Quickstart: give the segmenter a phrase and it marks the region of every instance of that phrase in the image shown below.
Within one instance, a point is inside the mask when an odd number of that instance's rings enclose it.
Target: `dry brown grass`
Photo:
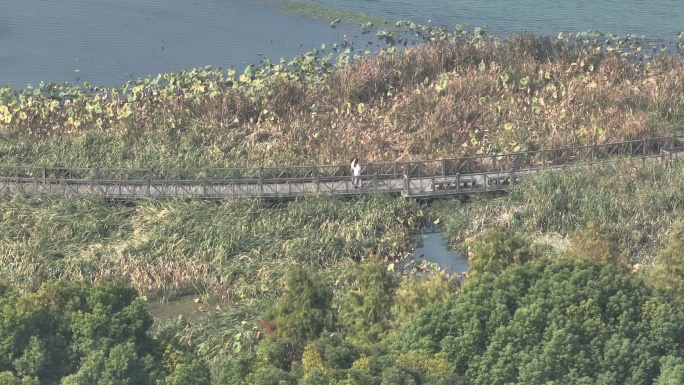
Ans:
[[[362,153],[364,161],[385,161],[464,156],[478,153],[509,152],[527,148],[556,147],[625,140],[672,134],[684,126],[684,60],[677,56],[661,56],[643,62],[631,54],[608,52],[585,41],[572,43],[555,37],[520,34],[503,41],[492,38],[463,41],[457,44],[442,42],[407,48],[397,53],[356,59],[315,83],[285,76],[271,78],[258,93],[251,89],[228,89],[213,98],[187,99],[180,94],[173,103],[140,101],[131,121],[121,126],[126,130],[175,130],[180,135],[191,127],[199,126],[206,134],[201,141],[189,144],[185,151],[196,151],[209,147],[228,148],[210,166],[245,164],[292,164],[337,163]]]

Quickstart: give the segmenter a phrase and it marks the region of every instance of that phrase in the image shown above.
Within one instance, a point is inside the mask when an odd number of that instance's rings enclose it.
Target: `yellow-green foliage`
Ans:
[[[596,220],[591,220],[586,224],[585,228],[574,232],[571,237],[571,243],[567,253],[572,259],[579,260],[587,260],[614,267],[623,271],[629,267],[629,259],[626,251],[622,250],[620,240],[617,232],[601,224],[601,222]]]
[[[0,372],[0,384],[7,385],[38,385],[40,384],[39,380],[34,378],[28,377],[19,378],[15,376],[12,372],[8,371],[3,371],[5,372]]]
[[[320,353],[314,344],[308,344],[304,350],[302,357],[302,363],[304,371],[304,378],[308,377],[315,371],[321,372],[321,373],[325,372],[325,368],[322,357]]]
[[[449,363],[445,353],[438,353],[431,356],[428,352],[423,351],[412,350],[401,354],[397,357],[396,361],[398,365],[408,368],[416,369],[423,373],[436,374],[445,374],[453,372],[454,368],[454,365]]]
[[[364,354],[362,354],[357,360],[353,362],[352,367],[363,371],[367,373],[370,373],[370,367],[371,361],[369,357],[368,357]]]
[[[396,292],[392,312],[394,319],[395,325],[402,325],[412,320],[421,309],[428,305],[446,300],[452,294],[456,292],[457,288],[454,281],[443,275],[434,275],[422,277],[411,277],[402,281],[400,286]]]
[[[684,298],[684,221],[679,221],[674,224],[671,230],[665,246],[657,255],[655,268],[649,277],[653,285],[665,288],[674,297],[678,299]]]

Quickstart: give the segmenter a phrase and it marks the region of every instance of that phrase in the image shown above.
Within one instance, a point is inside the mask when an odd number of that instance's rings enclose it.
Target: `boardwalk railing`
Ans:
[[[364,187],[356,189],[350,184],[349,165],[222,168],[165,169],[83,168],[21,166],[0,165],[0,191],[34,194],[52,194],[65,195],[98,194],[120,199],[151,197],[191,196],[206,199],[221,199],[231,197],[291,198],[316,193],[326,193],[338,195],[354,195],[380,192],[401,193],[406,196],[431,196],[499,190],[509,187],[522,174],[565,165],[600,162],[619,156],[672,158],[673,154],[684,149],[684,136],[671,136],[605,144],[540,150],[517,153],[417,161],[368,163],[363,166],[361,177]]]

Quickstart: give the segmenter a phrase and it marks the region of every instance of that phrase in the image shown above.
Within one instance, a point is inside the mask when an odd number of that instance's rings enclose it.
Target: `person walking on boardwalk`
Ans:
[[[352,180],[352,184],[356,190],[360,185],[361,183],[360,175],[361,173],[361,165],[360,165],[358,157],[354,157],[351,163]]]

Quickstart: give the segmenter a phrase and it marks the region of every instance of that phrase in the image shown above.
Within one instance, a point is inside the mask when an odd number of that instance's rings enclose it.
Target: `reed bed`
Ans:
[[[561,172],[547,172],[523,181],[512,189],[509,195],[499,198],[478,198],[466,204],[455,201],[440,202],[431,207],[445,228],[445,238],[457,249],[463,250],[464,242],[485,229],[497,225],[505,225],[516,231],[529,236],[539,244],[546,244],[562,250],[572,232],[582,228],[591,220],[598,220],[616,230],[620,237],[622,247],[627,250],[633,262],[647,266],[652,264],[656,255],[674,222],[684,217],[684,160],[676,158],[672,163],[644,162],[626,159],[610,164],[596,164],[592,167],[586,166]]]
[[[278,63],[265,59],[261,65],[243,71],[204,68],[140,79],[113,90],[49,84],[29,90],[1,89],[0,124],[2,162],[68,166],[151,167],[225,167],[340,163],[361,153],[368,162],[450,157],[627,140],[680,133],[684,124],[684,62],[681,55],[656,53],[652,58],[632,39],[583,34],[553,37],[524,34],[502,39],[460,29],[451,31],[411,24],[411,32],[421,37],[422,43],[396,49],[404,40],[393,32],[381,31],[391,44],[378,52],[352,51],[337,43]]]
[[[139,292],[162,300],[185,294],[205,294],[225,302],[277,296],[279,280],[286,270],[307,264],[328,270],[358,260],[370,253],[379,253],[391,259],[406,247],[413,223],[418,223],[419,206],[401,199],[379,196],[352,201],[315,197],[272,207],[257,201],[225,201],[220,203],[180,200],[139,202],[134,205],[113,204],[96,197],[70,198],[6,196],[0,207],[4,215],[0,231],[1,278],[32,289],[45,279],[80,280],[122,279],[133,284]]]

